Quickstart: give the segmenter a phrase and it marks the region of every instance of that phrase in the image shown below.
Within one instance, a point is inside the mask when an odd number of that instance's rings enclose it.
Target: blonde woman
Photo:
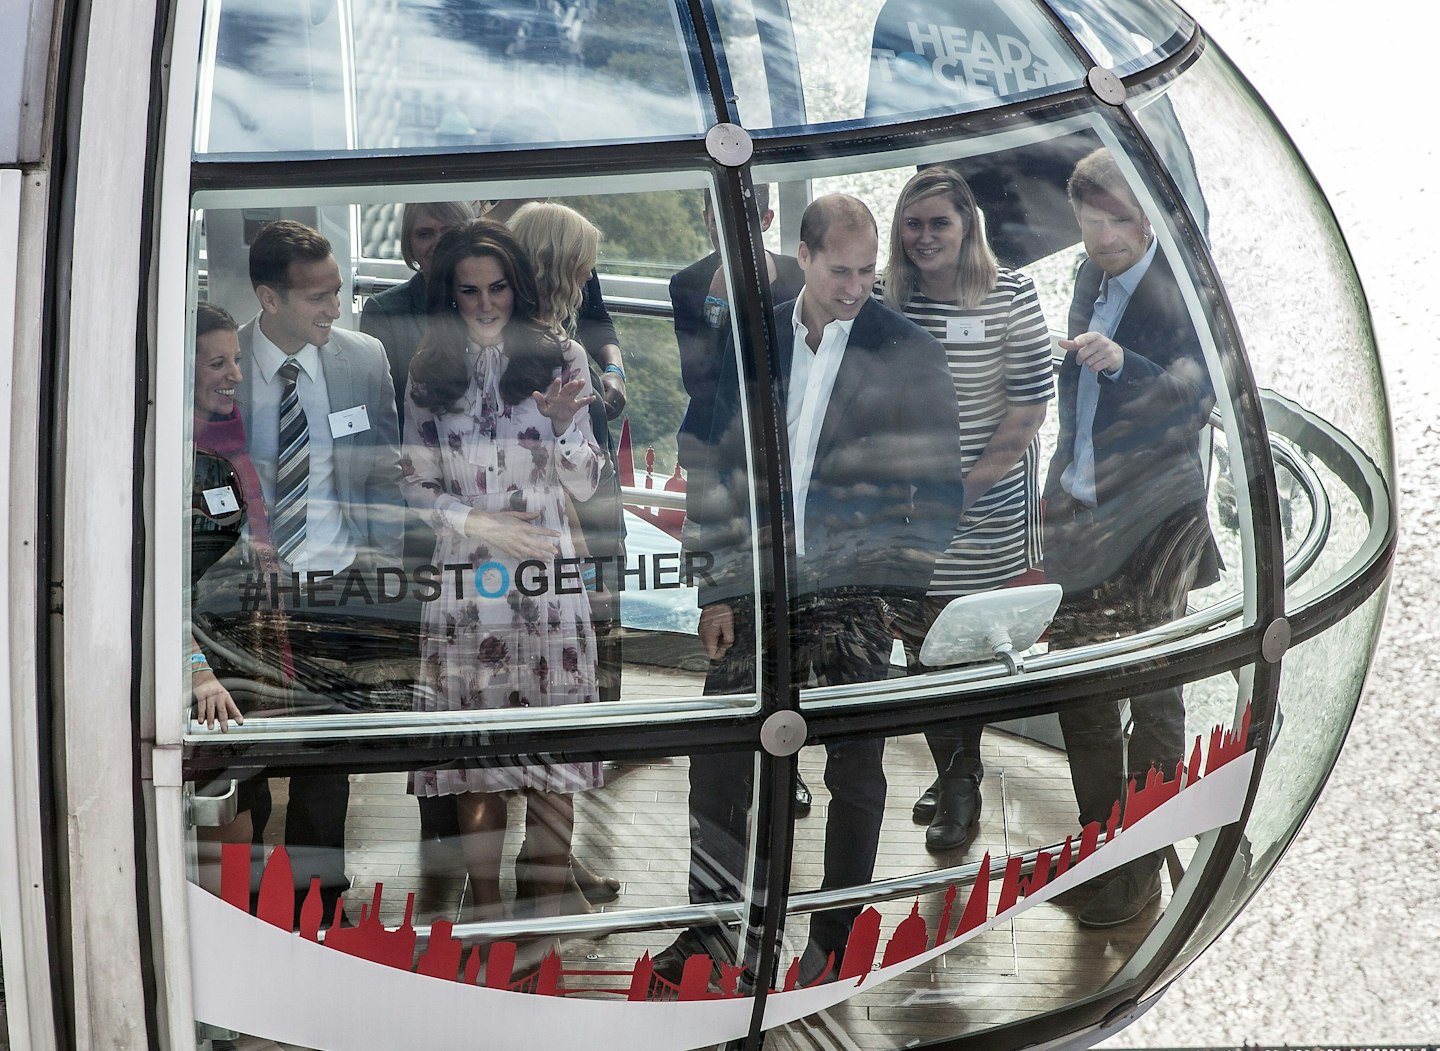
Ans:
[[[566,338],[576,339],[584,307],[587,284],[593,281],[600,237],[598,229],[573,208],[538,200],[522,205],[507,223],[534,270],[537,298],[535,319]],[[616,557],[623,554],[620,498],[613,467],[608,462],[594,497],[572,502],[577,548],[583,547],[585,555]],[[592,623],[596,636],[597,673],[603,699],[618,697],[620,673],[618,603],[593,590],[593,581],[586,578],[592,600]],[[575,888],[592,905],[616,900],[622,887],[618,880],[597,874],[573,856],[570,863]],[[598,403],[591,406],[592,427],[598,436],[606,432],[604,408]],[[593,373],[592,382],[598,391],[603,385]],[[571,896],[573,908],[582,905]]]
[[[956,534],[937,564],[921,621],[908,627],[906,642],[911,661],[934,616],[951,598],[1006,586],[1040,563],[1038,436],[1053,389],[1049,332],[1032,282],[1021,273],[1000,267],[986,239],[983,217],[965,180],[954,169],[938,166],[921,170],[905,185],[895,208],[883,294],[884,302],[924,328],[944,345],[960,411],[964,500]],[[926,846],[934,852],[961,848],[973,837],[981,812],[979,726],[954,726],[926,732],[939,777],[912,808],[916,822],[927,823]]]

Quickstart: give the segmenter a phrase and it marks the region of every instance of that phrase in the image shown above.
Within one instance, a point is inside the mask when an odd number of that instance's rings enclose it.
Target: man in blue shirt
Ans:
[[[1060,431],[1045,490],[1045,572],[1064,588],[1064,600],[1050,631],[1052,648],[1064,648],[1133,634],[1183,616],[1189,591],[1218,580],[1219,559],[1206,517],[1206,489],[1198,438],[1216,401],[1194,324],[1148,220],[1110,151],[1102,148],[1080,159],[1067,186],[1088,257],[1077,273],[1064,359],[1058,375]],[[1154,765],[1170,780],[1185,746],[1184,701],[1179,686],[1131,698],[1132,733],[1127,756],[1118,703],[1107,699],[1060,712],[1082,826],[1094,820],[1104,826],[1129,777],[1142,780]],[[1085,926],[1109,927],[1132,919],[1160,895],[1158,854],[1125,865],[1105,881],[1079,915]]]

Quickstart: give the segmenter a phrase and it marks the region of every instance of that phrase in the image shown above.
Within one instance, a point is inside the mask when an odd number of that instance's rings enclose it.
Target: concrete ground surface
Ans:
[[[1399,471],[1400,540],[1383,635],[1356,720],[1329,784],[1273,879],[1219,941],[1175,983],[1157,1007],[1106,1047],[1234,1046],[1242,1042],[1295,1045],[1436,1042],[1440,1035],[1440,899],[1433,870],[1440,853],[1440,805],[1423,772],[1433,769],[1440,746],[1440,653],[1436,652],[1437,577],[1435,541],[1440,532],[1440,443],[1436,313],[1440,306],[1440,210],[1435,183],[1435,135],[1425,130],[1433,81],[1404,39],[1424,40],[1429,20],[1422,7],[1396,0],[1349,4],[1326,0],[1193,0],[1185,6],[1265,97],[1306,158],[1337,213],[1368,294],[1389,384]]]

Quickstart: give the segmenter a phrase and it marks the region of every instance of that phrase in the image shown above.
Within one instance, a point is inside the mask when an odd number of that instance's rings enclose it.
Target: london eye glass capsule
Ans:
[[[178,552],[183,593],[157,628],[157,714],[184,742],[190,935],[194,1017],[204,1040],[248,1035],[319,1048],[385,1048],[478,1032],[505,1048],[586,1047],[1014,1047],[1098,1040],[1146,1009],[1247,903],[1299,829],[1342,745],[1377,636],[1395,539],[1394,465],[1384,385],[1363,293],[1329,207],[1283,129],[1202,28],[1167,0],[311,0],[209,0],[175,53],[198,55],[187,171],[163,190],[179,213],[162,278],[186,290],[160,351],[157,440],[185,452],[157,483],[161,551]]]

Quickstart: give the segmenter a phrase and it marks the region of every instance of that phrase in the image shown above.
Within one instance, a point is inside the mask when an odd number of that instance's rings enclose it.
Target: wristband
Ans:
[[[724,324],[729,315],[729,306],[727,300],[708,294],[704,301],[703,308],[704,319],[711,328],[719,328]]]
[[[619,365],[611,363],[606,365],[602,370],[602,374],[617,374],[623,382],[625,378],[625,373],[622,367]]]
[[[206,656],[203,652],[196,652],[189,655],[187,662],[192,673],[202,670],[208,670],[208,662]]]

